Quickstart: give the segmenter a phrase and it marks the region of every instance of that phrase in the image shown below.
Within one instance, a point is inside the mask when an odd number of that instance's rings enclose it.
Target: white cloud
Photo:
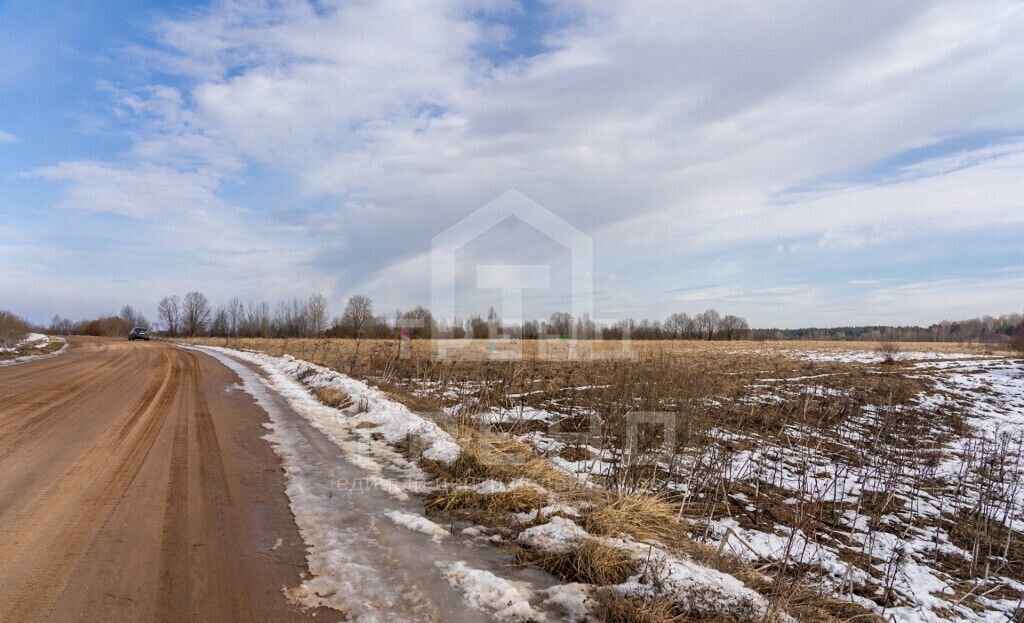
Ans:
[[[994,226],[1018,226],[1024,223],[1024,209],[1020,197],[1024,196],[1024,144],[1018,143],[996,156],[982,159],[962,158],[969,164],[941,175],[907,177],[880,184],[865,183],[833,189],[821,195],[797,196],[784,202],[771,195],[735,199],[728,194],[721,196],[712,193],[691,205],[696,218],[687,218],[676,209],[636,217],[630,221],[609,226],[603,235],[624,237],[635,245],[660,244],[686,250],[707,252],[762,240],[772,241],[815,236],[821,249],[843,251],[936,232],[965,231]],[[802,245],[793,243],[788,250],[796,252]]]
[[[140,219],[152,220],[178,218],[184,213],[197,216],[226,210],[226,204],[217,194],[219,178],[201,173],[185,173],[171,168],[147,164],[130,167],[120,167],[101,162],[87,161],[73,161],[37,170],[31,175],[45,179],[70,183],[61,204],[67,208],[98,213],[108,213]]]
[[[322,3],[234,1],[156,23],[154,45],[132,52],[146,64],[177,76],[176,83],[111,88],[115,108],[132,130],[133,147],[120,163],[65,162],[36,174],[68,185],[64,207],[117,214],[164,226],[179,215],[207,230],[225,221],[233,228],[230,242],[203,235],[191,241],[222,262],[233,262],[223,244],[242,256],[276,244],[281,231],[240,215],[244,200],[225,199],[231,184],[249,175],[248,165],[266,167],[294,184],[293,201],[313,204],[306,222],[292,224],[287,256],[305,267],[306,282],[335,282],[345,270],[345,290],[363,290],[406,305],[427,301],[427,270],[422,259],[432,236],[512,186],[595,236],[598,267],[616,275],[624,263],[647,262],[665,271],[671,258],[688,255],[716,284],[742,273],[746,263],[726,257],[738,247],[849,253],[903,238],[952,231],[1023,224],[1024,145],[1012,142],[910,164],[879,180],[786,192],[945,138],[975,132],[1007,133],[1020,130],[1024,78],[1016,68],[1024,52],[1024,6],[1009,0],[863,5],[835,2],[785,5],[580,1],[556,8],[566,25],[544,33],[545,51],[499,63],[481,51],[510,44],[508,28],[481,23],[479,10],[462,1]],[[765,283],[757,295],[788,305],[808,300],[811,289]],[[725,285],[681,296],[721,295],[740,305],[749,301]],[[268,296],[291,292],[295,285],[279,279],[265,289]],[[328,229],[345,240],[326,246],[311,236]],[[487,8],[491,17],[518,9],[498,1]]]
[[[734,298],[740,294],[740,290],[733,286],[724,285],[726,286],[715,286],[695,289],[686,291],[679,293],[674,297],[676,301],[688,303],[720,303]]]
[[[9,143],[13,143],[18,142],[17,137],[7,132],[0,130],[0,144]]]
[[[1024,290],[1024,277],[990,279],[968,279],[962,278],[915,282],[876,290],[868,295],[867,305],[875,309],[875,317],[898,317],[907,318],[909,322],[925,324],[942,320],[952,320],[1021,311],[1021,294]]]

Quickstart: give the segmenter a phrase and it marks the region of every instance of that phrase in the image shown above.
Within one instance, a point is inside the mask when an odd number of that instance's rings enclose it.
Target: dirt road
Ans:
[[[266,414],[234,386],[238,377],[210,357],[163,344],[72,337],[70,353],[62,357],[0,369],[0,621],[273,621],[338,620],[334,611],[304,612],[286,602],[281,587],[296,585],[305,571],[303,545],[287,503],[279,460],[262,436]]]

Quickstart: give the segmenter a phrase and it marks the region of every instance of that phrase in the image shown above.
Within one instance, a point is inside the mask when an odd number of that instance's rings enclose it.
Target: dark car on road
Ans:
[[[150,337],[148,330],[142,327],[134,327],[128,334],[128,341],[138,340],[142,340],[149,341]]]

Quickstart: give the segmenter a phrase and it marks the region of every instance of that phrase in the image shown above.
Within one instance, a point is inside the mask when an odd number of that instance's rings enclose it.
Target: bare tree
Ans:
[[[208,299],[205,295],[198,291],[194,291],[186,294],[182,302],[181,320],[183,332],[190,337],[194,337],[204,332],[210,319],[211,311]]]
[[[744,318],[733,315],[726,315],[721,320],[719,324],[719,332],[721,337],[726,340],[741,339],[746,336],[749,330],[749,326],[747,322]]]
[[[705,311],[695,316],[694,320],[698,336],[709,340],[713,339],[719,328],[721,317],[718,311],[712,308]]]
[[[226,336],[231,332],[230,321],[228,310],[224,306],[220,306],[213,315],[213,319],[210,326],[210,331],[211,335],[222,337]]]
[[[573,329],[573,320],[571,315],[565,312],[553,312],[546,324],[545,330],[547,334],[556,335],[561,337],[568,338]]]
[[[473,315],[468,319],[466,329],[468,334],[474,339],[485,339],[490,336],[488,324],[478,315]]]
[[[436,324],[433,319],[431,312],[422,306],[418,306],[404,313],[400,312],[396,313],[396,324],[398,328],[413,338],[429,338],[433,336],[436,331]]]
[[[363,337],[366,331],[374,319],[374,313],[372,301],[369,297],[357,294],[350,297],[347,302],[341,318],[337,323],[342,334],[357,338]]]
[[[69,318],[64,318],[57,314],[52,318],[49,328],[50,335],[70,335],[74,330],[74,324]]]
[[[245,318],[245,307],[236,295],[230,301],[227,309],[229,324],[229,331],[232,336],[238,336]]]
[[[162,297],[158,307],[158,315],[168,335],[173,337],[177,335],[180,329],[181,315],[181,299],[176,295]]]
[[[326,298],[320,293],[314,293],[308,299],[305,306],[305,313],[309,331],[315,336],[319,336],[323,334],[327,327],[328,321],[328,304]]]
[[[500,317],[494,307],[490,305],[487,318],[488,337],[497,338],[502,332],[502,322]]]
[[[130,305],[124,305],[121,310],[119,316],[125,323],[131,327],[135,326],[136,314],[134,308]]]
[[[663,326],[668,338],[676,339],[690,337],[694,331],[694,323],[687,313],[672,313],[665,321]]]
[[[255,336],[266,338],[271,337],[273,328],[271,317],[270,308],[266,302],[261,302],[257,305],[250,308],[250,312],[255,322],[253,326]]]

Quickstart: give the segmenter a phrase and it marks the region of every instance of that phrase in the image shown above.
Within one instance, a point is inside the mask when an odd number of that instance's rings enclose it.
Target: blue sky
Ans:
[[[757,327],[920,322],[1023,310],[1024,293],[1024,6],[1019,1],[851,3],[728,3],[444,1],[428,2],[25,2],[0,2],[0,306],[42,321],[57,313],[79,318],[133,304],[152,315],[159,296],[200,288],[216,303],[232,297],[275,300],[321,291],[337,311],[353,292],[371,295],[381,312],[430,302],[430,240],[510,188],[516,189],[594,239],[594,315],[607,320],[716,308],[745,316]],[[494,230],[465,263],[536,263],[565,264],[567,257],[542,236],[511,226]],[[531,313],[547,314],[565,299],[555,292],[539,292]],[[466,309],[499,302],[494,293],[466,293]]]

